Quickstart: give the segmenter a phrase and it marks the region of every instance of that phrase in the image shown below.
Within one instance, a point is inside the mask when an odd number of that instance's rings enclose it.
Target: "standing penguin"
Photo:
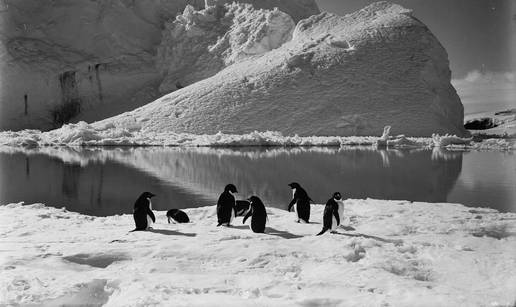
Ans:
[[[295,203],[295,211],[298,217],[297,222],[309,223],[310,213],[310,203],[311,199],[306,192],[298,183],[294,182],[289,184],[292,189],[293,197],[291,201],[288,206],[288,211],[290,212]]]
[[[220,196],[217,203],[217,210],[218,226],[224,225],[227,226],[231,226],[231,223],[235,216],[235,198],[232,193],[237,193],[236,187],[232,184],[227,184],[223,192]]]
[[[327,231],[331,229],[331,233],[335,233],[338,226],[339,226],[344,213],[344,203],[339,192],[335,192],[332,198],[329,199],[326,204],[323,215],[323,229],[316,235],[321,235]]]
[[[152,211],[152,207],[151,198],[155,196],[155,195],[149,192],[144,192],[139,196],[134,205],[133,215],[136,227],[133,231],[141,231],[146,230],[152,227],[152,225],[155,221],[155,217]]]
[[[242,223],[245,224],[247,218],[251,217],[251,221],[250,228],[253,232],[258,233],[264,233],[267,219],[267,213],[264,205],[262,201],[256,196],[252,196],[248,199],[251,204],[251,208],[244,218]]]

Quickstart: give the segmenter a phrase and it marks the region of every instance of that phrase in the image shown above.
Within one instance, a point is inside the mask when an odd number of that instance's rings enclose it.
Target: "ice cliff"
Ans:
[[[203,10],[206,5],[223,5],[225,1],[183,0],[99,0],[92,1],[78,0],[57,1],[53,0],[0,0],[0,130],[30,128],[49,129],[69,120],[97,120],[139,107],[161,96],[158,89],[164,77],[157,61],[157,50],[162,41],[165,25],[174,21],[177,14]],[[249,0],[244,2],[262,9],[273,9],[277,6],[281,11],[255,13],[265,18],[271,14],[295,22],[319,12],[314,0],[273,0],[261,1]],[[229,17],[220,16],[224,20],[233,20]],[[216,67],[211,69],[212,73],[218,71]]]
[[[425,25],[411,15],[411,11],[400,6],[384,2],[378,2],[354,13],[341,17],[324,12],[300,21],[290,34],[291,20],[279,11],[259,11],[244,6],[226,5],[219,12],[215,9],[199,11],[188,9],[167,27],[158,52],[162,71],[166,76],[161,89],[179,89],[142,107],[95,124],[104,127],[139,129],[142,133],[185,132],[200,134],[233,133],[272,130],[291,135],[378,135],[386,125],[391,125],[393,134],[405,134],[411,136],[429,136],[433,133],[465,135],[467,131],[463,127],[463,107],[455,90],[450,83],[451,74],[446,51]],[[187,48],[190,39],[197,42]],[[203,50],[194,49],[200,44]]]

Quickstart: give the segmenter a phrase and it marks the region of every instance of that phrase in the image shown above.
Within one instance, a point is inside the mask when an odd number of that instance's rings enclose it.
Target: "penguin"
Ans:
[[[136,228],[132,231],[141,231],[151,229],[152,225],[155,221],[155,217],[152,211],[152,207],[151,198],[155,196],[153,193],[148,192],[144,192],[139,196],[134,205],[133,216],[135,223]]]
[[[264,205],[262,201],[256,196],[252,196],[247,200],[251,203],[251,208],[244,218],[242,224],[245,224],[246,220],[251,216],[251,221],[250,228],[253,232],[258,233],[264,233],[267,220],[267,213]]]
[[[320,233],[316,234],[319,236],[331,229],[331,233],[336,233],[336,229],[341,223],[341,219],[344,214],[344,203],[339,192],[335,192],[331,198],[326,203],[323,215],[323,228]]]
[[[251,204],[250,203],[248,200],[236,200],[236,204],[235,209],[236,213],[235,216],[245,216],[248,212],[250,209]]]
[[[236,188],[233,184],[229,184],[225,186],[224,192],[220,196],[217,203],[217,210],[218,226],[224,225],[225,226],[231,226],[231,223],[235,217],[235,208],[236,202],[233,193],[238,193]]]
[[[290,212],[292,207],[295,205],[294,209],[297,214],[298,218],[295,222],[300,222],[309,223],[310,213],[310,201],[312,201],[305,190],[297,183],[293,182],[288,185],[292,188],[293,197],[291,201],[288,206],[288,211]]]
[[[169,225],[170,224],[172,219],[173,222],[174,220],[174,223],[189,223],[189,221],[190,221],[188,216],[184,211],[177,209],[172,209],[168,210],[166,215],[167,217]]]

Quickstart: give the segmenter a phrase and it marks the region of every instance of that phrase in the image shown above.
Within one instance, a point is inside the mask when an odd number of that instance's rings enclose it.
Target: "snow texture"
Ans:
[[[162,97],[145,106],[92,125],[113,125],[119,128],[130,126],[141,119],[141,128],[151,133],[166,132],[204,134],[226,133],[239,134],[270,130],[278,131],[286,135],[357,136],[375,135],[389,124],[396,132],[410,136],[429,136],[433,133],[466,136],[467,132],[463,126],[463,107],[450,81],[450,73],[446,52],[426,26],[411,16],[410,11],[397,5],[379,2],[344,17],[323,13],[300,21],[295,28],[290,41],[270,51],[243,58],[214,75]],[[241,23],[233,23],[227,38],[221,38],[224,52],[221,61],[229,61],[256,35],[254,29],[260,29],[264,16],[276,16],[283,24],[288,24],[280,12],[256,12],[261,18],[250,20],[243,18]],[[171,29],[181,37],[196,34],[199,27],[187,28],[191,21],[214,18],[206,11],[197,12],[188,8]],[[276,33],[288,33],[283,25],[280,32],[270,31],[259,40],[271,35],[276,39]],[[236,33],[242,43],[234,44],[232,37]],[[228,6],[237,12],[246,8],[241,6]],[[206,72],[212,63],[203,60],[200,65],[207,65]],[[170,87],[178,77],[173,74]],[[258,40],[252,39],[252,45]]]
[[[167,224],[166,211],[156,212],[157,220],[154,231],[128,233],[135,226],[131,215],[93,217],[36,204],[29,205],[15,204],[0,206],[0,244],[3,250],[0,260],[0,305],[72,305],[139,306],[146,305],[169,306],[410,306],[512,306],[516,299],[516,213],[501,214],[491,209],[471,209],[458,204],[348,199],[345,203],[344,227],[338,230],[340,234],[315,236],[321,229],[323,205],[312,205],[313,224],[295,224],[293,213],[268,207],[269,223],[265,234],[255,234],[237,218],[232,228],[216,227],[215,206],[185,209],[193,222],[186,224]]]
[[[160,86],[160,91],[165,94],[214,75],[225,67],[250,56],[261,54],[279,47],[291,39],[295,24],[290,16],[276,9],[272,10],[257,10],[250,4],[238,4],[234,3],[226,6],[211,6],[198,12],[191,6],[187,6],[182,15],[177,16],[173,22],[167,23],[161,43],[158,48],[158,58],[157,63],[165,77]]]
[[[500,150],[516,150],[516,143],[514,139],[503,139],[497,138],[474,141],[470,138],[462,138],[455,136],[433,134],[432,138],[410,137],[399,135],[392,137],[388,135],[379,137],[369,136],[308,136],[302,137],[297,135],[289,136],[276,131],[254,132],[246,134],[228,134],[222,133],[197,135],[188,133],[158,132],[148,131],[141,128],[141,122],[148,120],[140,118],[133,122],[131,126],[117,127],[112,124],[93,125],[82,122],[75,124],[68,124],[58,129],[46,132],[35,130],[9,131],[0,132],[0,146],[20,147],[57,146],[203,146],[217,147],[238,146],[348,146],[367,145],[379,147],[407,147],[420,148],[443,147],[463,149]]]

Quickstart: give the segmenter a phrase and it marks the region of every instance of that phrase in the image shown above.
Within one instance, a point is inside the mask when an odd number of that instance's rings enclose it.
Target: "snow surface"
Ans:
[[[345,228],[339,230],[340,234],[315,237],[321,228],[323,205],[312,205],[313,224],[295,224],[293,213],[268,207],[269,223],[266,234],[254,234],[237,218],[233,228],[216,227],[215,206],[186,209],[192,224],[167,224],[165,211],[156,212],[157,220],[154,231],[129,233],[135,226],[131,215],[94,217],[36,204],[31,205],[11,204],[0,207],[0,243],[2,250],[0,261],[0,304],[39,304],[43,305],[80,304],[115,306],[159,305],[164,306],[397,306],[512,306],[516,300],[516,213],[503,214],[491,209],[471,209],[458,204],[348,199],[345,203]]]

